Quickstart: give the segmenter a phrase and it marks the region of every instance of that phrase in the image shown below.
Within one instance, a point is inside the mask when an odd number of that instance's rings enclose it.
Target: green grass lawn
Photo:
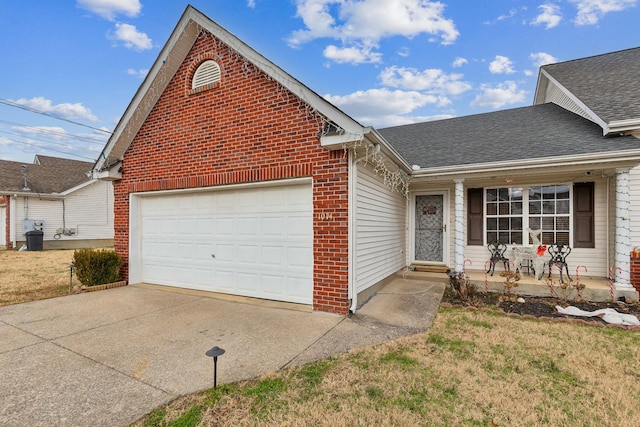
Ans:
[[[137,426],[261,426],[265,425],[398,426],[636,426],[640,424],[640,336],[638,332],[616,328],[520,319],[496,313],[455,308],[441,308],[430,331],[370,348],[361,349],[303,366],[280,371],[254,380],[219,386],[218,389],[180,398],[137,422]]]

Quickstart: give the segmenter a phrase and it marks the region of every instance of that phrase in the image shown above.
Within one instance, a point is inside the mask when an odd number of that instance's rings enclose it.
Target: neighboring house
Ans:
[[[0,160],[0,246],[9,249],[22,247],[26,242],[26,232],[36,229],[43,231],[43,249],[51,249],[113,246],[113,191],[111,183],[93,179],[91,173],[92,163],[46,156],[36,155],[33,164]]]
[[[640,141],[628,135],[603,136],[599,125],[551,103],[467,117],[377,130],[361,125],[195,9],[188,6],[94,167],[97,178],[113,181],[115,196],[115,247],[125,261],[123,272],[130,283],[144,282],[306,304],[315,310],[346,314],[379,285],[411,263],[463,269],[466,259],[479,271],[488,257],[486,242],[501,238],[513,243],[527,244],[526,227],[542,229],[543,242],[566,242],[573,246],[572,260],[589,266],[589,275],[605,277],[612,264],[624,269],[615,282],[620,291],[632,289],[629,278],[629,216],[636,208],[625,205],[624,194],[629,194],[629,170],[640,163]],[[541,76],[538,91],[552,92]]]

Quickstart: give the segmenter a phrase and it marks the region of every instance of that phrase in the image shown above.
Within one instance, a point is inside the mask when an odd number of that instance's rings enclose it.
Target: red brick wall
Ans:
[[[640,252],[631,251],[630,268],[630,279],[631,283],[639,293],[640,291]]]
[[[319,146],[317,136],[321,123],[299,100],[255,68],[246,64],[222,44],[214,42],[211,35],[204,33],[198,40],[146,120],[124,157],[121,181],[115,183],[115,247],[125,261],[123,275],[128,278],[128,253],[129,193],[133,192],[191,188],[301,177],[313,177],[314,237],[314,284],[313,309],[346,315],[348,308],[347,294],[348,272],[348,172],[347,157],[342,150],[331,152]],[[222,81],[210,90],[192,91],[190,84],[195,69],[205,59],[216,59],[222,70]]]

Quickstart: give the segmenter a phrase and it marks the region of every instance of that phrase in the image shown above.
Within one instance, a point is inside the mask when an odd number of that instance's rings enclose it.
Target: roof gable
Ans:
[[[26,164],[21,162],[5,161],[0,161],[0,192],[10,193],[59,194],[90,181],[90,175],[92,164],[88,162],[38,155],[34,160],[34,164]],[[24,184],[25,174],[26,167],[27,189]]]
[[[620,152],[628,150],[640,151],[640,142],[634,137],[628,136],[604,137],[595,124],[554,104],[548,103],[539,105],[455,118],[380,129],[379,133],[394,147],[407,162],[427,169],[468,165],[494,164],[524,160],[531,161],[557,158]]]
[[[239,59],[256,68],[307,104],[314,111],[326,118],[327,129],[337,130],[322,136],[321,144],[327,146],[353,141],[361,140],[369,129],[364,127],[294,78],[229,32],[191,6],[187,6],[181,18],[125,112],[94,166],[95,171],[105,170],[118,163],[171,80],[191,50],[202,31],[206,31],[237,54]]]
[[[640,100],[637,95],[640,91],[640,80],[638,73],[640,66],[640,47],[601,55],[553,64],[541,67],[534,104],[553,102],[600,125],[604,134],[640,129]]]

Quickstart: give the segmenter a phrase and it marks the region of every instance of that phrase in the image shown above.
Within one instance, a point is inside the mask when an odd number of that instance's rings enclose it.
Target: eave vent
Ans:
[[[221,74],[219,65],[215,61],[211,60],[207,60],[200,64],[195,73],[192,82],[192,89],[196,89],[205,86],[213,84],[219,82],[221,79]]]

